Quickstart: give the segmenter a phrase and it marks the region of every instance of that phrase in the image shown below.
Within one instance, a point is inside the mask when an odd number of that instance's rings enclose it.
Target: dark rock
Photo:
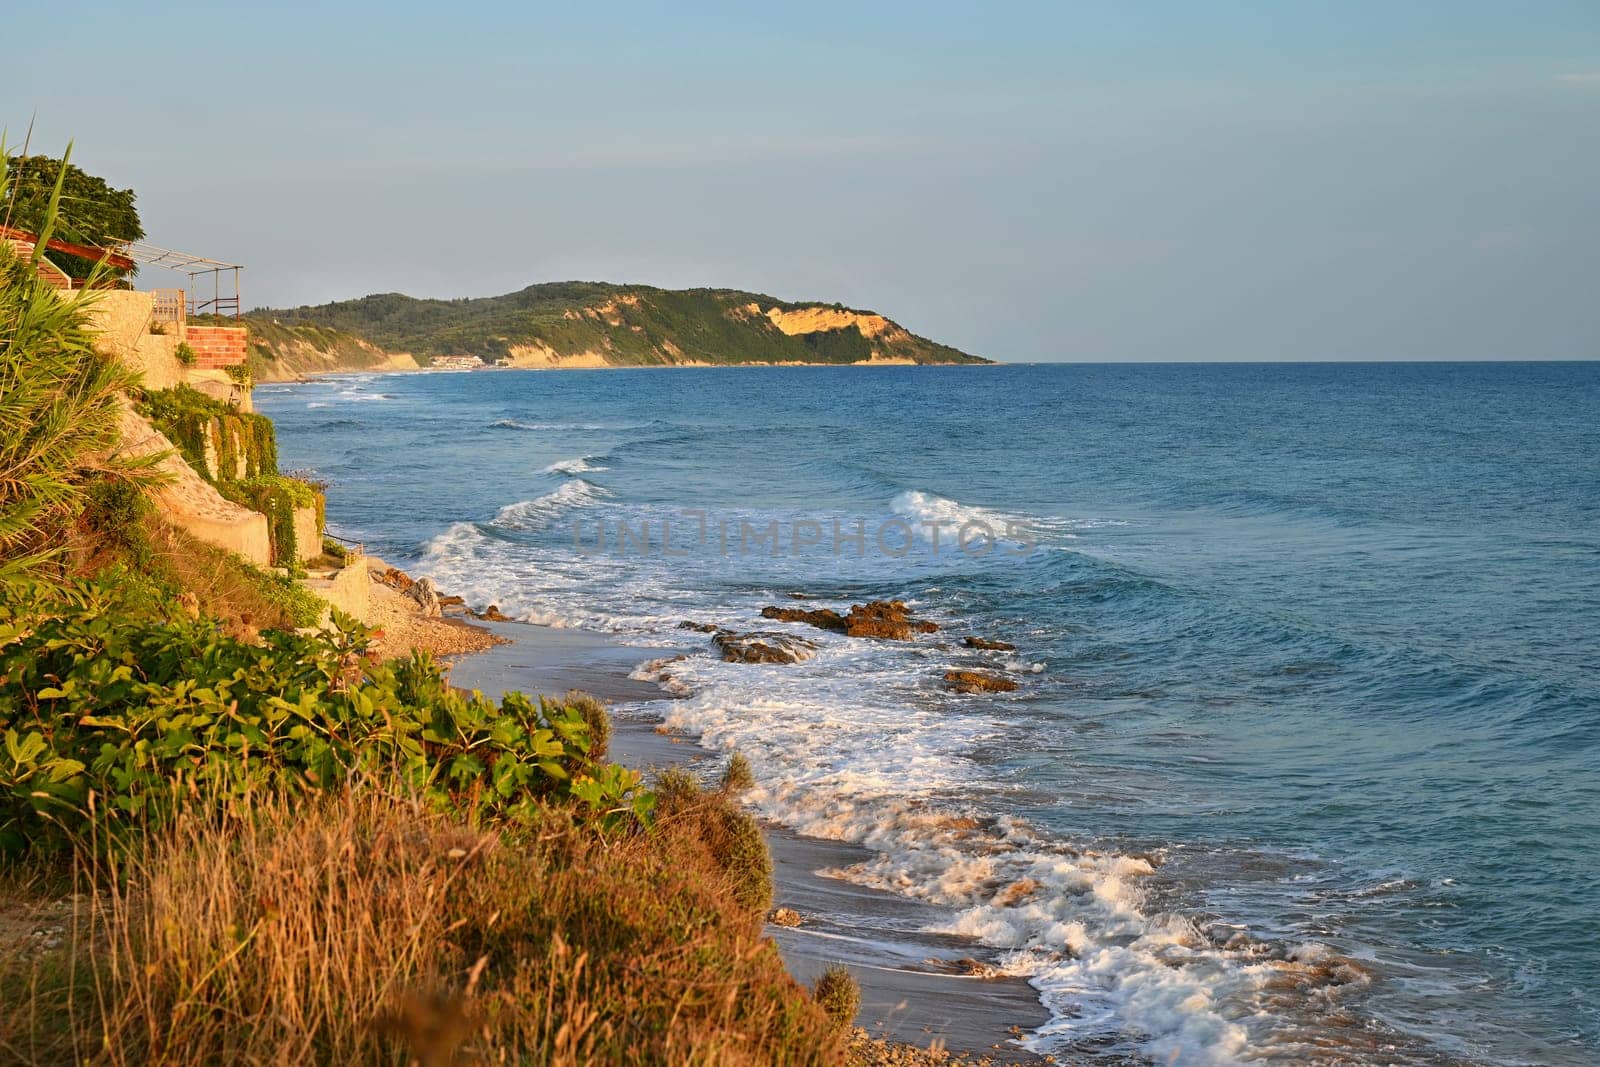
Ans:
[[[809,659],[816,652],[817,644],[790,634],[774,632],[754,632],[742,634],[724,630],[716,633],[712,640],[721,653],[725,662],[794,664]]]
[[[809,609],[768,606],[761,611],[762,617],[778,621],[803,623],[822,629],[855,637],[869,637],[908,641],[915,633],[930,633],[939,630],[936,623],[911,619],[907,606],[902,601],[875,601],[852,606],[844,617],[832,609]]]
[[[683,629],[691,630],[703,633],[714,633],[718,631],[719,627],[713,624],[699,623],[689,620],[685,620],[678,623],[678,628]]]
[[[967,636],[964,641],[965,646],[977,649],[995,651],[1015,651],[1015,646],[1007,642],[989,640],[974,636]]]
[[[908,640],[916,633],[929,633],[938,631],[937,623],[912,619],[904,602],[896,601],[875,601],[862,605],[853,605],[845,621],[847,635],[855,637],[870,637],[897,640]]]
[[[476,613],[476,617],[484,621],[507,622],[516,621],[511,617],[503,614],[496,604],[489,604],[482,612]]]
[[[397,568],[390,567],[383,570],[374,570],[369,574],[373,580],[391,587],[403,592],[409,592],[416,583],[407,574]]]
[[[813,610],[767,606],[761,612],[762,617],[778,621],[805,623],[821,629],[843,633],[847,631],[846,620],[837,612],[831,609],[817,609]]]
[[[1007,692],[1016,690],[1018,686],[1016,682],[1008,678],[981,672],[958,670],[953,670],[945,672],[944,679],[954,690],[964,693],[997,692]]]

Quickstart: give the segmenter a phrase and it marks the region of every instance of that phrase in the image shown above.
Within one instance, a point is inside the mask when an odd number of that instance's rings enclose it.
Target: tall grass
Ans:
[[[0,1060],[27,1063],[102,1061],[109,1064],[450,1063],[806,1065],[839,1061],[841,1029],[792,981],[762,930],[760,911],[741,904],[729,874],[704,843],[710,819],[720,827],[719,799],[708,797],[645,832],[608,843],[556,804],[516,835],[452,822],[390,791],[366,785],[312,807],[265,797],[227,821],[196,814],[151,837],[148,849],[116,871],[84,867],[79,882],[88,889],[72,945],[0,980]]]

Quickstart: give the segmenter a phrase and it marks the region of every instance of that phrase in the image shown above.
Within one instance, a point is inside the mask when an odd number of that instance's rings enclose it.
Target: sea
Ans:
[[[278,424],[281,463],[327,481],[330,528],[471,602],[535,623],[602,630],[639,649],[640,675],[673,690],[667,720],[713,750],[744,752],[760,785],[747,798],[759,815],[802,833],[860,843],[871,857],[833,875],[939,905],[943,932],[971,937],[975,955],[1032,983],[1051,1019],[1025,1042],[1063,1057],[1172,1064],[1592,1064],[1600,1062],[1600,363],[1510,362],[727,368],[354,375],[259,387],[256,404]],[[857,638],[760,616],[765,606],[838,609],[893,598],[940,629],[904,642]],[[811,639],[816,654],[797,664],[725,663],[686,621]],[[1012,692],[957,693],[943,676],[970,669],[1015,680]],[[968,635],[1014,649],[969,648]]]

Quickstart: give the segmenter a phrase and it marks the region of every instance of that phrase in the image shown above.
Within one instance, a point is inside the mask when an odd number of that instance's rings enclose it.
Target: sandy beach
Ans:
[[[770,824],[765,829],[774,860],[775,906],[800,913],[799,927],[768,926],[792,974],[806,984],[831,962],[848,965],[860,983],[863,1005],[857,1023],[873,1036],[1003,1063],[1049,1063],[1021,1048],[1013,1038],[1047,1019],[1034,990],[1021,978],[965,975],[979,947],[964,939],[926,933],[949,913],[932,905],[819,875],[818,871],[842,867],[866,858],[866,850],[848,843],[804,838]],[[622,711],[613,715],[612,759],[640,769],[707,764],[716,758],[688,738],[657,732],[663,716],[653,706],[673,699],[656,685],[627,677],[638,664],[664,651],[629,647],[591,631],[509,623],[480,623],[507,642],[457,660],[449,672],[452,684],[496,696],[508,690],[557,694],[575,688],[593,693]]]

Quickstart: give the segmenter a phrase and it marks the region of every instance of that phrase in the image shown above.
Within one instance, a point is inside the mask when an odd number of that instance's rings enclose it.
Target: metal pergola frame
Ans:
[[[190,282],[187,312],[189,316],[209,314],[222,315],[225,308],[231,309],[234,319],[240,318],[240,293],[239,274],[244,265],[228,263],[141,242],[132,242],[121,246],[121,251],[139,264],[159,267],[188,275]],[[213,281],[213,297],[205,302],[197,300],[196,288],[199,277],[210,274]],[[227,296],[221,284],[221,276],[228,271],[233,273],[233,295]]]

